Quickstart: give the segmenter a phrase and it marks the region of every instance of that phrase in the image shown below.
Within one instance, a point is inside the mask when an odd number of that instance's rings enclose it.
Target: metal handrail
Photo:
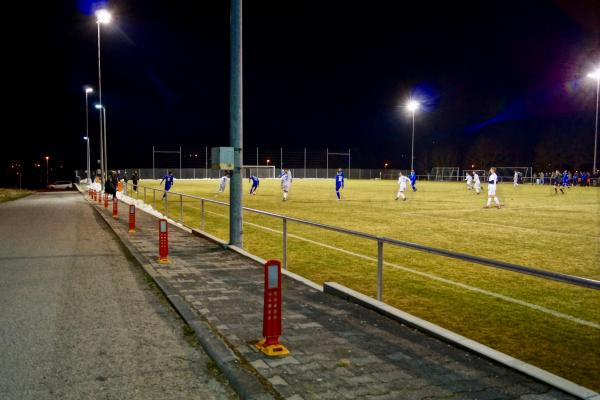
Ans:
[[[539,278],[557,281],[588,288],[600,290],[600,281],[571,275],[554,272],[486,258],[409,242],[375,235],[358,231],[315,222],[247,207],[241,208],[249,212],[281,219],[283,224],[282,230],[283,236],[283,253],[282,266],[287,269],[287,221],[293,222],[366,239],[376,241],[378,245],[377,268],[377,299],[381,301],[383,282],[383,243],[388,244],[452,258],[519,273],[535,276]],[[167,192],[167,199],[170,194],[179,196],[180,200],[181,219],[183,223],[183,197],[190,198],[201,202],[201,227],[204,231],[205,221],[205,202],[225,206],[230,206],[226,202],[175,192]],[[164,193],[164,190],[148,187],[148,189]],[[143,187],[146,191],[145,186],[138,185],[138,190]]]

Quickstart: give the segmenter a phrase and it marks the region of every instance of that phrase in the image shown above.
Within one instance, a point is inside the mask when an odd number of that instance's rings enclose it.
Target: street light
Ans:
[[[412,113],[412,134],[411,155],[411,170],[415,169],[414,168],[414,143],[415,121],[415,112],[419,109],[420,105],[419,101],[413,100],[409,100],[406,106],[407,110]]]
[[[48,186],[49,182],[48,177],[49,175],[48,170],[49,160],[49,156],[47,156],[45,157],[46,163],[46,168],[47,166],[46,171],[47,169],[46,173],[47,177],[46,182]]]
[[[88,107],[88,94],[93,93],[93,89],[88,86],[84,88],[85,92],[85,99],[86,121],[86,137],[84,138],[87,142],[87,176],[88,186],[90,183],[91,176],[90,155],[90,147],[89,130]]]
[[[100,25],[110,23],[112,19],[112,16],[108,10],[104,9],[99,9],[95,12],[97,27],[98,49],[98,79],[99,99],[99,103],[102,104],[102,95],[101,72],[101,34]],[[104,187],[104,180],[107,173],[107,165],[106,142],[106,128],[101,115],[100,124],[100,133],[101,141],[100,145],[103,156],[101,154],[101,166],[102,184]],[[104,115],[104,122],[105,120],[105,113]]]
[[[600,89],[600,68],[598,68],[593,72],[589,74],[588,73],[588,77],[596,80],[597,91],[596,102],[596,108],[595,131],[594,149],[593,164],[593,168],[592,173],[595,174],[596,172],[596,163],[597,151],[598,129],[598,122],[599,116],[598,116]]]
[[[107,176],[105,168],[106,164],[106,135],[105,137],[106,129],[106,112],[105,107],[101,104],[95,104],[95,108],[101,113],[99,114],[100,120],[100,148],[101,170],[101,174],[102,176],[101,181],[102,187],[104,187],[105,177]]]

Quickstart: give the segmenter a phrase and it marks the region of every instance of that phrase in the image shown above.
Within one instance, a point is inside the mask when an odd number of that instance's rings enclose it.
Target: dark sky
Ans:
[[[514,152],[521,154],[546,132],[558,129],[593,137],[595,86],[586,76],[600,61],[600,3],[596,1],[406,1],[264,0],[244,2],[244,146],[352,149],[356,166],[379,166],[384,159],[401,168],[408,161],[400,156],[410,148],[410,122],[401,106],[410,95],[424,101],[425,109],[417,114],[417,148],[423,152],[440,143],[467,145],[481,135],[494,135],[514,143]],[[194,148],[228,144],[229,4],[225,0],[185,1],[124,0],[108,2],[115,21],[102,32],[103,101],[107,105],[109,162],[113,166],[150,166],[152,146]],[[17,146],[2,146],[2,161],[17,159],[35,160],[46,154],[70,167],[83,166],[85,117],[83,85],[97,86],[96,25],[88,0],[46,2],[42,7],[32,2],[16,2],[5,12],[20,23],[3,25],[5,81],[3,137]],[[97,158],[98,115],[91,110],[90,118],[93,158]]]

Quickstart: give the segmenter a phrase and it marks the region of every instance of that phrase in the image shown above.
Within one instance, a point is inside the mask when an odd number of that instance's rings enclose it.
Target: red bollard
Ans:
[[[104,195],[104,207],[107,208],[108,208],[108,193],[105,192]]]
[[[129,233],[134,233],[135,231],[135,205],[131,204],[133,205],[129,205]]]
[[[118,200],[116,196],[114,197],[113,198],[113,210],[112,215],[114,219],[118,219]]]
[[[92,190],[92,195],[91,193],[92,200],[94,200],[95,202],[96,198],[96,191],[94,190]]]
[[[102,192],[99,191],[98,194],[98,204],[101,205],[102,203]]]
[[[264,294],[263,323],[263,333],[264,339],[260,340],[255,346],[268,356],[286,356],[290,354],[289,350],[279,342],[279,337],[282,332],[282,312],[281,263],[277,260],[268,260],[264,266],[265,285]]]
[[[168,263],[168,225],[166,219],[160,219],[159,222],[159,263],[164,264]]]

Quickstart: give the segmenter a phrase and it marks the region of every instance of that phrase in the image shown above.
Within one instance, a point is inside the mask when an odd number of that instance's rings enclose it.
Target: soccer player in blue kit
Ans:
[[[409,177],[411,185],[413,192],[415,192],[417,191],[416,184],[416,178],[417,180],[416,174],[414,170],[414,168],[411,172]]]
[[[341,199],[340,190],[344,188],[344,183],[345,177],[343,172],[341,168],[338,168],[338,169],[337,173],[335,177],[336,191],[337,198],[338,202]]]
[[[165,192],[162,198],[163,199],[166,197],[167,193],[173,185],[174,183],[174,177],[172,172],[170,170],[167,175],[164,176],[160,183],[161,185],[164,180],[165,184]]]
[[[254,195],[259,185],[259,179],[257,176],[251,175],[249,178],[249,180],[252,184],[252,186],[250,190],[250,194],[253,195]]]

